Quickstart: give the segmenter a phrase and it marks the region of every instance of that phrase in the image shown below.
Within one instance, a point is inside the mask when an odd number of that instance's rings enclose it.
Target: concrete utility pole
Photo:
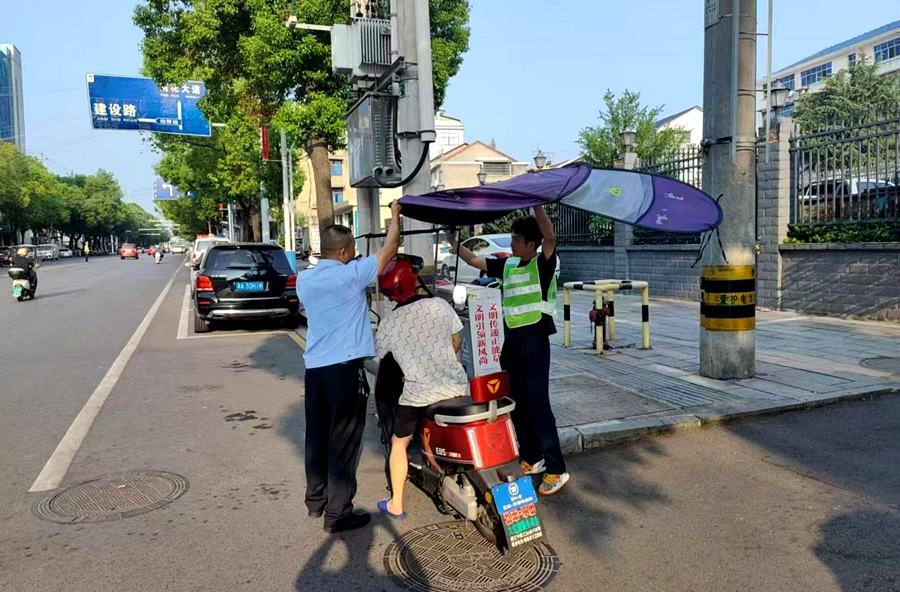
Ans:
[[[291,227],[291,206],[289,158],[287,139],[286,133],[282,130],[280,133],[280,144],[282,168],[283,192],[283,217],[284,241],[284,249],[292,268],[296,269],[295,256],[295,249],[293,243],[293,235]]]
[[[755,124],[756,46],[756,0],[705,0],[704,113],[703,141],[709,145],[703,172],[703,189],[715,197],[721,195],[724,219],[719,229],[724,255],[715,236],[711,239],[702,259],[701,290],[700,375],[718,379],[750,378],[755,375],[755,244],[756,152]]]
[[[432,62],[429,8],[428,0],[391,0],[392,37],[399,40],[399,54],[406,60],[402,75],[398,110],[400,145],[402,156],[402,168],[404,176],[409,175],[417,163],[423,151],[430,149],[427,143],[435,141]],[[433,235],[425,234],[405,237],[405,253],[423,257],[426,266],[433,265]],[[420,195],[431,191],[431,178],[430,163],[427,159],[418,174],[403,187],[403,195]],[[404,218],[405,230],[427,229],[432,225]]]

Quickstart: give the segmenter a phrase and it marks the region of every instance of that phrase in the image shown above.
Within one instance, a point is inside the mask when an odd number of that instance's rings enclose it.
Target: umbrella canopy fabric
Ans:
[[[700,190],[678,180],[634,171],[595,168],[583,163],[560,168],[524,174],[505,181],[468,188],[447,190],[418,196],[406,196],[400,199],[405,216],[431,223],[452,226],[479,224],[497,219],[514,210],[558,202],[568,206],[617,221],[645,228],[678,233],[693,233],[711,230],[722,222],[722,209],[713,198]]]

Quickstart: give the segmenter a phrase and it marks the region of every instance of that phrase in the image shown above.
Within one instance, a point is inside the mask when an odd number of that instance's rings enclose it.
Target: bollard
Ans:
[[[609,288],[608,293],[608,301],[609,315],[607,321],[608,331],[610,340],[615,340],[615,309],[614,300],[615,290]]]
[[[563,293],[564,323],[564,347],[569,348],[571,345],[571,320],[570,315],[571,293],[571,289],[564,285]]]
[[[603,355],[604,351],[604,342],[605,332],[603,328],[603,292],[599,290],[595,290],[595,307],[596,311],[595,320],[595,331],[596,353],[599,355]]]
[[[642,289],[642,341],[643,349],[651,349],[650,342],[649,304],[649,287],[647,286]]]

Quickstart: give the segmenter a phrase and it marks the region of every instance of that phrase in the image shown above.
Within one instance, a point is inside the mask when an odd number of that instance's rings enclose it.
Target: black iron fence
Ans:
[[[613,246],[613,222],[600,216],[593,215],[558,203],[554,203],[547,207],[548,214],[554,224],[558,244],[562,246]]]
[[[815,130],[805,130],[791,139],[791,222],[796,227],[810,227],[840,225],[869,225],[880,222],[897,224],[900,220],[900,113],[874,115],[863,115],[841,119]]]
[[[690,144],[681,148],[674,154],[663,160],[643,162],[639,168],[640,171],[672,178],[702,189],[702,174],[703,154],[701,146]],[[633,234],[634,244],[700,244],[700,234],[685,234],[664,232],[636,227]]]

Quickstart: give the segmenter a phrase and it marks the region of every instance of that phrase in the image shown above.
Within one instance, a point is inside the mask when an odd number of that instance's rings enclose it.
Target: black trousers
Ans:
[[[305,370],[305,403],[306,425],[305,441],[306,505],[311,513],[324,511],[325,526],[331,526],[352,512],[357,485],[356,474],[361,452],[368,392],[368,386],[361,360]]]
[[[517,403],[512,415],[518,438],[521,458],[531,465],[545,459],[547,474],[561,474],[567,471],[561,450],[555,419],[549,399],[550,344],[548,335],[535,335],[526,337],[505,340],[501,355],[501,367],[508,372],[511,398]]]

